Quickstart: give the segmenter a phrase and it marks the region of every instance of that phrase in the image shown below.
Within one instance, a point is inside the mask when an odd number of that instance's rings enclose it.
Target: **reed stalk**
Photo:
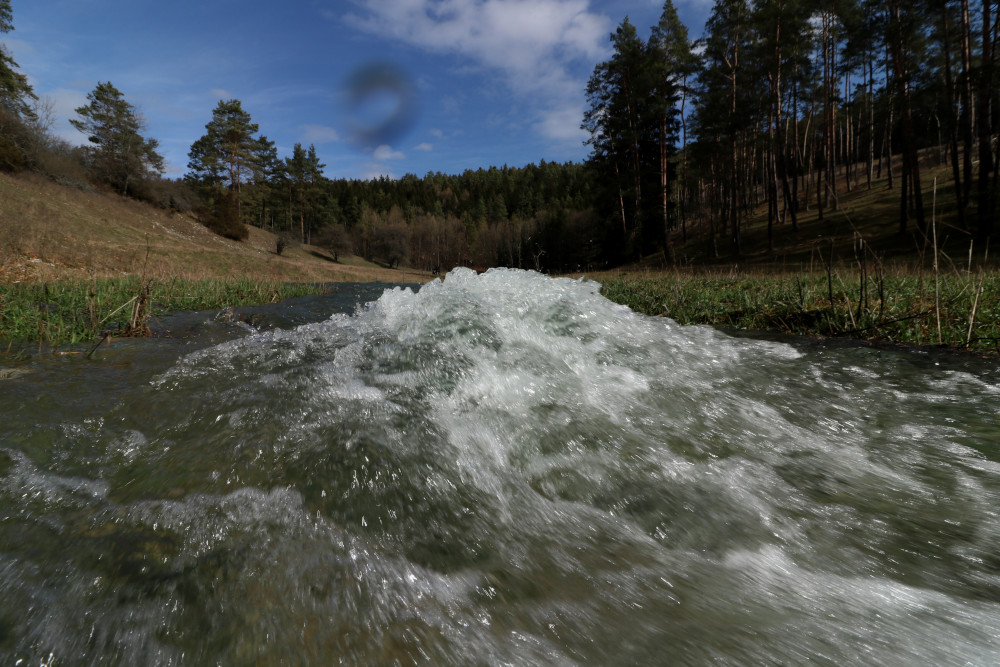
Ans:
[[[933,267],[935,279],[935,313],[937,324],[938,344],[942,344],[943,340],[941,327],[940,306],[939,261],[936,228],[936,221],[935,217],[936,209],[937,178],[934,179],[932,206],[932,217],[931,221],[933,241]]]

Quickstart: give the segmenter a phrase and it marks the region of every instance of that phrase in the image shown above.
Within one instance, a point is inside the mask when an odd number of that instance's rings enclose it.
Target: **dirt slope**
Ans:
[[[35,175],[12,176],[0,173],[0,281],[38,281],[89,277],[92,272],[101,277],[134,274],[197,279],[239,277],[293,282],[308,281],[356,281],[421,282],[431,279],[428,273],[387,269],[352,256],[334,262],[325,252],[307,245],[287,248],[281,256],[276,255],[274,234],[251,227],[249,239],[239,243],[215,235],[190,216],[165,211],[112,194],[66,187]]]

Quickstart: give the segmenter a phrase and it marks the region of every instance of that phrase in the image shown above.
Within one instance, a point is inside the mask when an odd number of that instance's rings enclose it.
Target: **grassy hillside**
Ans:
[[[975,242],[971,234],[959,225],[950,170],[931,150],[921,160],[927,228],[921,231],[911,219],[904,234],[899,231],[899,188],[889,189],[887,178],[874,181],[869,189],[863,175],[849,190],[841,174],[838,208],[819,218],[814,199],[799,217],[797,231],[788,223],[774,226],[774,249],[768,245],[766,207],[759,208],[743,227],[742,252],[733,253],[728,236],[718,236],[714,245],[703,227],[694,226],[687,243],[677,242],[679,265],[667,266],[662,255],[653,255],[634,265],[587,275],[603,284],[605,296],[645,314],[668,316],[683,324],[699,324],[817,336],[948,347],[993,356],[1000,356],[1000,254],[986,242]]]
[[[8,282],[132,275],[194,279],[242,278],[283,282],[302,281],[425,281],[431,276],[424,272],[390,270],[349,255],[336,262],[322,250],[307,246],[290,247],[277,256],[274,235],[251,226],[249,239],[239,243],[215,235],[190,216],[172,213],[115,195],[61,186],[37,175],[12,176],[0,173],[0,281]],[[741,253],[733,252],[727,232],[717,233],[713,241],[704,222],[691,221],[687,241],[675,234],[676,258],[680,267],[712,272],[751,269],[755,272],[802,273],[825,272],[827,265],[855,266],[863,254],[867,264],[884,263],[911,270],[933,266],[933,240],[930,229],[921,232],[913,221],[904,235],[899,233],[899,189],[889,189],[885,174],[868,188],[862,175],[849,190],[841,174],[838,210],[827,209],[820,220],[814,199],[799,215],[797,231],[787,222],[774,226],[774,249],[768,248],[766,210],[763,205],[743,226]],[[995,266],[1000,254],[988,254],[985,244],[973,245],[970,233],[958,227],[949,168],[930,151],[923,157],[923,190],[929,218],[935,221],[940,261],[945,269],[968,268],[971,246],[973,263]],[[666,263],[661,252],[623,271],[677,270],[678,266]]]
[[[423,272],[390,270],[350,255],[337,262],[320,249],[305,245],[287,248],[280,256],[275,253],[275,235],[251,227],[249,239],[239,243],[215,235],[190,216],[173,213],[115,195],[66,187],[35,175],[11,176],[0,172],[0,282],[42,282],[145,274],[150,278],[213,279],[245,279],[278,282],[322,282],[349,281],[424,282],[431,277]]]
[[[928,155],[924,180],[929,226],[924,232],[911,223],[905,235],[898,232],[898,190],[888,188],[885,180],[840,191],[840,207],[820,220],[814,206],[800,215],[798,231],[787,224],[774,228],[775,248],[768,248],[765,211],[760,212],[745,225],[742,253],[733,255],[726,237],[718,237],[715,246],[697,226],[686,244],[678,244],[679,265],[667,266],[662,256],[651,256],[636,265],[586,276],[604,283],[606,296],[644,313],[669,316],[681,322],[956,347],[989,354],[1000,352],[1000,295],[996,270],[998,253],[977,246],[957,224],[947,166],[935,166]],[[155,283],[155,292],[146,296],[164,308],[189,309],[190,292],[205,295],[199,307],[271,301],[291,296],[287,284],[344,281],[424,282],[432,277],[425,272],[387,269],[349,255],[336,262],[322,250],[301,244],[276,255],[274,235],[252,227],[244,243],[218,237],[192,218],[109,194],[64,187],[37,176],[0,176],[0,339],[55,343],[92,340],[108,329],[116,335],[142,335],[145,320],[121,309],[121,304],[142,303],[143,276]],[[934,268],[936,234],[938,268]],[[201,281],[195,290],[188,281]]]

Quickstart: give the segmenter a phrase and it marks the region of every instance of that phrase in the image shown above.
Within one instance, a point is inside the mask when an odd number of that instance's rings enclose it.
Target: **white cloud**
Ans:
[[[2,46],[16,61],[20,55],[27,54],[34,54],[38,51],[29,43],[21,40],[10,38],[5,38]]]
[[[222,100],[226,100],[233,99],[234,96],[228,91],[220,88],[216,88],[209,91],[210,96],[217,99]]]
[[[530,99],[540,108],[564,106],[568,100],[582,100],[585,81],[581,68],[589,71],[593,63],[607,56],[611,22],[606,16],[590,11],[588,0],[369,0],[362,4],[356,0],[359,12],[346,17],[347,21],[368,32],[434,52],[456,54],[469,59],[475,64],[500,71],[511,90]]]
[[[676,4],[679,10],[684,9],[689,10],[684,14],[694,13],[698,15],[705,15],[701,23],[707,20],[707,16],[710,12],[714,4],[714,0],[681,0]],[[686,21],[689,27],[693,26],[691,21]],[[696,20],[695,24],[701,25]]]
[[[423,142],[415,146],[413,150],[424,151],[433,151],[433,144],[427,142]]]
[[[85,91],[77,89],[61,88],[49,91],[46,91],[43,96],[46,100],[52,103],[53,111],[56,115],[66,118],[76,118],[75,109],[84,106],[88,105],[87,96],[89,91]]]
[[[543,111],[540,115],[540,119],[535,126],[538,131],[545,136],[558,140],[567,142],[578,141],[582,143],[587,137],[587,133],[580,128],[584,111],[581,105],[568,104],[564,106]]]
[[[383,162],[389,160],[400,160],[405,158],[405,154],[399,151],[394,151],[389,145],[380,145],[374,150],[373,155],[374,159],[379,162]]]
[[[386,170],[384,166],[376,164],[366,164],[361,174],[361,178],[364,180],[373,180],[383,178],[387,178],[391,180],[398,180],[398,175]]]
[[[365,30],[434,51],[458,53],[472,57],[482,64],[503,70],[532,90],[540,72],[550,71],[553,66],[560,70],[566,62],[579,58],[594,60],[606,54],[610,23],[609,18],[588,11],[588,0],[373,0],[365,3],[366,15],[352,15],[349,20]]]
[[[87,143],[87,137],[69,123],[69,119],[78,118],[75,109],[87,105],[87,91],[65,88],[60,88],[42,93],[38,91],[43,101],[51,104],[51,110],[55,121],[52,130],[53,134],[73,145],[83,145]]]
[[[302,143],[319,144],[331,143],[339,141],[339,134],[333,129],[325,126],[317,125],[305,125],[301,127],[303,132],[301,137]]]

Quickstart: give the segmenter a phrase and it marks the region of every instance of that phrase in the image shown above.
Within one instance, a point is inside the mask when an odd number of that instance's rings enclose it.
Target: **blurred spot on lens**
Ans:
[[[415,88],[409,76],[398,67],[387,63],[369,63],[354,71],[346,80],[346,111],[353,141],[362,148],[383,145],[393,145],[407,133],[415,124],[418,114]]]

